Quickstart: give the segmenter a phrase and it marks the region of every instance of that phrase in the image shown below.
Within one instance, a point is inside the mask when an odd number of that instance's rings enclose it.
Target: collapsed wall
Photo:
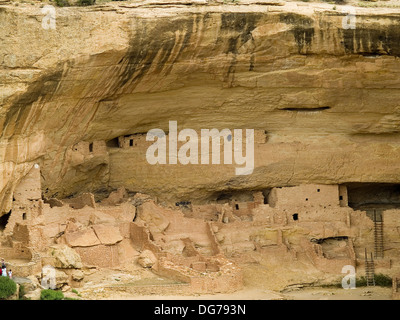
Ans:
[[[347,187],[342,185],[303,185],[270,189],[266,200],[262,191],[253,192],[251,197],[235,195],[204,205],[177,202],[175,206],[167,207],[158,204],[150,196],[138,193],[131,197],[126,189],[120,188],[101,201],[95,202],[93,194],[85,193],[73,198],[63,199],[43,199],[39,196],[40,184],[40,167],[33,169],[19,184],[16,190],[14,206],[4,230],[0,247],[0,254],[8,260],[8,264],[19,277],[37,274],[46,265],[60,268],[70,283],[82,286],[82,279],[75,284],[72,271],[84,268],[120,268],[124,266],[139,264],[159,275],[187,285],[180,288],[182,294],[230,292],[242,289],[246,275],[242,268],[247,270],[256,264],[265,268],[271,276],[279,269],[280,275],[259,280],[260,284],[279,290],[303,278],[301,270],[307,273],[308,280],[315,283],[334,280],[342,277],[343,266],[353,266],[360,274],[364,272],[365,249],[376,255],[375,222],[367,211],[355,210],[347,205]],[[399,243],[396,238],[399,213],[399,209],[387,209],[380,214],[384,222],[382,256],[376,256],[376,269],[391,275],[398,273]],[[57,263],[60,253],[67,248],[72,251],[73,263]],[[281,277],[288,271],[292,278]],[[292,268],[297,270],[293,275]]]

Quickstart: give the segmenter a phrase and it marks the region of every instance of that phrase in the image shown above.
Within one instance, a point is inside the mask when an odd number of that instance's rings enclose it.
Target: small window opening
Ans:
[[[89,146],[89,152],[93,152],[93,143],[90,143]]]
[[[308,198],[304,199],[307,201],[308,201]]]
[[[317,192],[320,192],[320,189],[317,189]]]
[[[22,215],[22,219],[25,220],[26,220],[26,213],[23,213]]]
[[[339,197],[339,200],[343,200],[343,196],[341,194]]]
[[[297,221],[298,219],[298,213],[296,213],[292,215],[294,221]]]
[[[132,147],[133,145],[133,139],[130,139],[129,142],[129,146]]]
[[[239,205],[237,203],[235,206],[236,210],[239,210]]]

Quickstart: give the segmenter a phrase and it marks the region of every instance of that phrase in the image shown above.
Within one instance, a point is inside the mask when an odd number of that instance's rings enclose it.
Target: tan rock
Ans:
[[[31,275],[27,277],[30,281],[30,283],[26,284],[24,284],[25,291],[33,291],[40,287],[40,284],[36,276],[32,275]]]
[[[64,272],[58,269],[55,269],[55,275],[56,285],[56,289],[60,289],[67,285],[68,284],[69,276]]]
[[[121,187],[117,189],[117,191],[112,192],[107,198],[101,201],[102,204],[105,205],[116,205],[121,203],[124,201],[126,201],[128,197],[128,193],[124,187]]]
[[[114,267],[120,265],[118,250],[118,245],[103,245],[99,245],[86,247],[76,247],[75,249],[79,254],[81,256],[82,262],[84,266],[95,267],[102,267],[107,268]]]
[[[111,226],[105,225],[94,225],[92,227],[94,231],[101,243],[102,244],[107,245],[111,245],[121,241],[123,238],[121,235],[118,227]]]
[[[64,297],[67,298],[77,300],[82,300],[82,298],[77,294],[71,291],[67,291],[65,292],[64,293]]]
[[[120,258],[120,262],[123,264],[124,263],[128,263],[132,261],[139,256],[140,253],[136,250],[134,248],[132,245],[132,241],[129,239],[125,239],[118,243],[118,254]]]
[[[145,268],[151,268],[157,261],[157,259],[155,255],[149,250],[144,250],[140,255],[137,260],[138,264]]]
[[[90,215],[89,222],[89,224],[95,225],[96,224],[111,224],[115,222],[115,218],[112,216],[106,213],[100,211],[96,211]]]
[[[68,285],[64,285],[62,288],[62,292],[67,292],[72,288]]]
[[[50,255],[54,258],[54,266],[57,268],[63,268],[67,269],[70,268],[81,268],[82,266],[81,258],[77,252],[68,246],[66,245],[60,244],[58,245],[54,245],[50,247],[48,251]]]
[[[166,215],[166,212],[160,208],[152,201],[146,201],[140,206],[138,210],[137,215],[141,220],[146,222],[150,227],[159,232],[163,231],[167,228],[170,223]]]
[[[35,290],[28,293],[24,295],[24,299],[31,300],[40,300],[41,293],[42,289],[40,288],[39,288],[35,289]]]
[[[83,271],[79,270],[74,270],[71,275],[72,276],[72,280],[77,281],[82,281],[85,275],[84,275]]]
[[[94,231],[92,228],[87,228],[87,229],[79,231],[68,233],[65,236],[68,245],[72,247],[86,247],[93,246],[101,244]]]

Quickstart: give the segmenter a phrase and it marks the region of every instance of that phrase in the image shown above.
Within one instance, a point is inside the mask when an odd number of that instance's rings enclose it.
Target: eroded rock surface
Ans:
[[[219,2],[185,4],[171,3],[114,3],[86,8],[57,8],[56,30],[42,28],[43,13],[38,5],[1,5],[0,90],[1,94],[0,125],[0,209],[5,213],[11,209],[12,195],[20,179],[28,173],[35,162],[41,165],[44,196],[61,198],[77,193],[110,191],[121,186],[136,192],[148,193],[165,201],[212,199],[215,191],[264,188],[305,183],[398,182],[398,126],[399,122],[398,97],[399,46],[398,9],[356,8],[356,29],[344,28],[342,6],[288,2],[279,4],[248,1],[238,5],[224,5]],[[252,128],[267,135],[255,145],[255,170],[250,176],[235,176],[234,165],[149,165],[145,156],[149,142],[143,141],[144,134],[155,127],[167,131],[169,120],[177,121],[179,129]],[[138,144],[127,148],[116,148],[116,139],[122,136],[138,137]]]
[[[399,152],[399,66],[400,47],[399,10],[392,8],[356,8],[355,29],[343,23],[347,18],[340,5],[287,2],[243,1],[237,5],[226,5],[219,1],[134,1],[81,8],[56,8],[56,30],[42,28],[43,13],[38,5],[0,3],[0,225],[2,229],[0,254],[8,259],[15,273],[25,277],[39,274],[44,262],[52,262],[59,276],[58,287],[83,286],[86,274],[97,268],[132,268],[136,263],[186,286],[173,288],[185,292],[228,292],[243,287],[243,271],[247,282],[261,283],[269,278],[268,287],[276,290],[295,283],[337,280],[344,265],[363,267],[364,251],[375,246],[376,215],[384,217],[385,244],[376,267],[392,275],[400,270],[390,262],[398,260]],[[235,175],[236,164],[150,164],[145,154],[152,142],[146,140],[146,132],[156,128],[162,129],[169,139],[169,121],[176,121],[179,130],[188,128],[199,134],[202,129],[255,129],[254,169],[251,175]],[[52,258],[49,247],[58,252]]]

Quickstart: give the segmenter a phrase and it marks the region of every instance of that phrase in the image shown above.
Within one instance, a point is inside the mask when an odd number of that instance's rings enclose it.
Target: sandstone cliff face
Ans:
[[[304,183],[399,182],[400,66],[398,59],[400,52],[399,11],[394,9],[371,9],[357,8],[356,29],[343,29],[345,15],[328,4],[287,3],[280,6],[250,3],[239,5],[143,5],[133,2],[81,8],[56,8],[56,30],[42,28],[43,13],[37,5],[0,5],[0,214],[10,210],[13,190],[36,162],[41,166],[43,192],[46,197],[61,197],[80,192],[125,187],[132,191],[149,193],[165,200],[193,199],[204,200],[223,190],[254,190]],[[153,128],[161,128],[167,132],[169,120],[177,121],[179,129],[248,128],[267,132],[266,142],[257,142],[255,146],[255,171],[249,176],[235,176],[234,165],[150,165],[145,159],[147,144],[124,150],[103,144],[122,135],[142,134]],[[87,151],[81,151],[82,144],[89,146]]]

